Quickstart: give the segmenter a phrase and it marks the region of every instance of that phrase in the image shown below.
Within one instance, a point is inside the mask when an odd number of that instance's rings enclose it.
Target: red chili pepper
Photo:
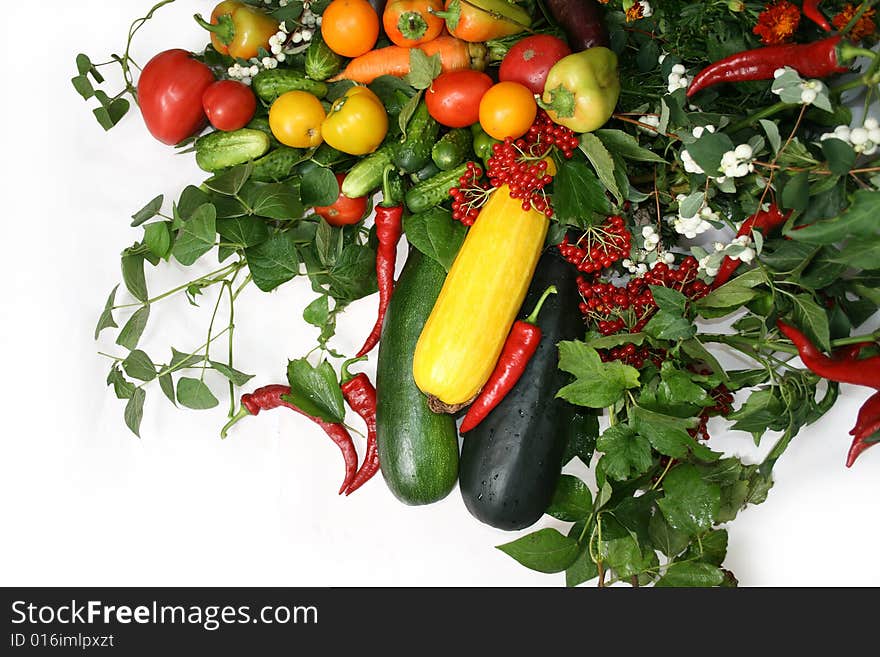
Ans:
[[[353,375],[349,373],[347,368],[352,361],[348,361],[343,365],[341,389],[344,397],[350,408],[356,412],[366,423],[368,434],[366,452],[363,463],[355,475],[346,491],[346,495],[350,495],[375,475],[380,469],[376,431],[376,391],[366,374],[360,373]]]
[[[361,357],[374,348],[380,338],[384,317],[393,292],[397,248],[402,232],[402,224],[403,206],[393,196],[388,176],[394,166],[388,166],[383,173],[383,201],[375,209],[375,222],[378,245],[376,257],[376,270],[379,295],[379,307],[376,323],[361,349],[357,352],[357,357]]]
[[[357,453],[351,436],[342,423],[332,423],[306,413],[282,398],[290,393],[290,386],[276,384],[262,387],[253,392],[242,395],[241,400],[241,410],[221,429],[221,437],[225,438],[230,427],[247,415],[258,415],[261,410],[270,410],[282,406],[290,409],[308,418],[320,426],[331,439],[339,448],[345,460],[345,478],[339,491],[339,495],[347,490],[357,471]]]
[[[788,337],[797,348],[801,359],[808,368],[818,375],[829,380],[880,389],[880,356],[874,356],[863,359],[852,358],[847,360],[837,360],[822,353],[803,332],[781,320],[777,320],[777,325],[781,332]]]
[[[767,211],[760,210],[745,220],[740,227],[737,233],[737,237],[749,235],[753,229],[760,230],[765,236],[771,233],[786,222],[792,211],[790,211],[783,215],[779,210],[776,204],[771,204]],[[728,281],[742,261],[725,256],[712,284],[713,289],[719,287]]]
[[[519,380],[540,342],[542,331],[536,324],[538,315],[544,302],[549,295],[557,292],[556,286],[550,286],[544,292],[532,312],[526,319],[515,322],[510,332],[498,361],[490,377],[477,398],[471,405],[460,428],[461,433],[474,429],[504,398]]]
[[[875,436],[880,430],[880,392],[877,392],[866,400],[860,410],[855,427],[849,433],[854,436],[847,458],[846,466],[851,467],[860,454],[870,447],[880,442],[880,436]]]
[[[770,46],[739,52],[713,63],[698,73],[691,83],[686,94],[688,98],[700,91],[718,83],[763,80],[772,79],[777,69],[788,66],[796,70],[799,74],[811,78],[820,78],[850,70],[840,63],[849,59],[856,54],[849,51],[850,45],[846,42],[841,43],[842,36],[837,35],[807,44],[787,44]]]
[[[818,6],[821,0],[804,0],[802,10],[803,15],[815,23],[827,32],[831,32],[832,28],[828,21],[818,8]]]

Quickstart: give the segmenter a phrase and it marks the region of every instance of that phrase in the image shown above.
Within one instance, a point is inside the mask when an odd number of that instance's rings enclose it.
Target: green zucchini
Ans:
[[[460,489],[466,508],[479,520],[499,529],[512,530],[525,528],[539,519],[550,503],[557,483],[576,408],[555,395],[569,381],[569,377],[558,368],[558,341],[582,338],[585,328],[577,310],[580,299],[576,281],[577,273],[574,267],[562,259],[553,249],[542,254],[519,317],[526,317],[548,285],[556,285],[558,293],[547,298],[536,322],[543,332],[541,342],[518,382],[497,407],[474,429],[464,434],[461,461]]]
[[[347,173],[341,189],[342,193],[350,198],[355,198],[370,194],[380,187],[385,169],[392,161],[394,144],[387,144],[361,160]]]
[[[413,355],[416,343],[444,282],[446,273],[442,266],[414,248],[410,248],[408,257],[387,310],[380,341],[377,368],[377,398],[376,427],[381,471],[392,493],[404,503],[412,505],[428,504],[444,498],[455,487],[458,471],[458,444],[455,420],[451,415],[434,413],[429,409],[427,399],[414,382],[412,371]]]
[[[405,200],[410,212],[419,213],[438,205],[448,198],[450,189],[457,186],[459,180],[467,171],[466,164],[462,164],[457,167],[447,171],[443,171],[415,185],[407,192]]]
[[[439,125],[430,115],[425,102],[421,101],[407,124],[406,136],[403,142],[396,143],[393,152],[392,161],[403,173],[411,173],[417,171],[431,161],[431,152],[439,131]]]
[[[309,79],[304,73],[293,69],[277,69],[265,69],[261,71],[253,78],[252,87],[256,94],[266,103],[271,104],[280,96],[290,91],[304,91],[312,94],[319,98],[325,97],[327,90],[327,85],[323,82]]]
[[[440,170],[449,170],[461,164],[471,153],[472,138],[469,129],[452,129],[433,146],[431,156],[434,163]]]
[[[196,154],[196,161],[199,167],[208,172],[214,172],[258,158],[265,154],[270,149],[270,142],[266,134],[259,130],[244,128],[231,132],[216,131],[198,139],[195,144]]]
[[[281,146],[254,161],[250,179],[261,182],[277,182],[287,179],[293,174],[296,167],[303,159],[303,149]]]
[[[305,56],[304,70],[307,76],[313,80],[322,81],[327,79],[338,73],[342,66],[343,58],[329,48],[324,41],[319,30],[315,30]]]

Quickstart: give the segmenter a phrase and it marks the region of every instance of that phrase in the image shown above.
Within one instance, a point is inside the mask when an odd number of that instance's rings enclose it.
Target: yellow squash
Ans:
[[[419,338],[414,355],[413,374],[415,382],[424,393],[435,397],[446,405],[453,406],[469,401],[480,391],[492,372],[527,291],[544,243],[549,223],[547,218],[537,210],[523,211],[520,200],[511,199],[506,184],[492,194],[466,238],[449,272],[439,296]]]

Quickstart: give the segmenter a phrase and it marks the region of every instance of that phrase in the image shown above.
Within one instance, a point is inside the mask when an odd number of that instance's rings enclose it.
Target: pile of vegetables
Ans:
[[[230,405],[223,437],[244,417],[284,406],[313,421],[341,451],[345,467],[339,494],[352,494],[380,471],[390,491],[406,505],[431,504],[458,488],[473,517],[502,530],[524,529],[548,514],[571,527],[539,529],[499,548],[530,569],[565,573],[566,584],[694,586],[735,586],[735,576],[723,567],[728,537],[722,525],[769,496],[775,464],[801,429],[832,409],[842,383],[873,389],[853,427],[847,467],[880,438],[880,333],[869,329],[880,303],[880,127],[874,118],[880,70],[873,2],[698,2],[626,0],[398,0],[224,1],[192,25],[211,37],[204,51],[164,50],[140,68],[130,56],[132,38],[167,0],[133,23],[124,54],[103,65],[120,66],[125,87],[113,97],[99,88],[105,79],[86,54],[77,57],[76,91],[99,104],[93,113],[106,130],[120,121],[135,101],[151,136],[194,157],[208,176],[168,204],[161,194],[132,216],[141,238],[121,254],[125,301],[114,287],[94,333],[118,328],[107,383],[125,404],[124,421],[138,435],[148,388],[158,387],[173,404],[200,410],[220,405],[211,382],[226,379]],[[237,367],[234,326],[236,299],[251,287],[268,293],[302,275],[316,294],[302,318],[320,331],[316,345],[293,345],[285,382],[256,382]],[[160,301],[177,294],[214,305],[208,333],[162,362],[137,346]],[[356,354],[340,354],[333,345],[337,319],[350,303],[378,292],[378,313]],[[767,431],[778,432],[766,460],[753,464],[711,449],[709,427],[745,432],[758,443]],[[149,292],[145,266],[187,266],[216,258],[215,270],[159,294]],[[363,458],[344,420],[346,404],[365,421]],[[561,469],[575,458],[595,470],[596,490]],[[351,369],[367,358],[376,358],[376,382]],[[405,235],[409,251],[396,282],[398,244]]]

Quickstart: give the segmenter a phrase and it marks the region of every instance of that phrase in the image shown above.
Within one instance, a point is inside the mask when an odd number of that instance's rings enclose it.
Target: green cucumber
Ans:
[[[260,182],[279,182],[292,176],[296,167],[303,160],[304,149],[282,146],[273,150],[253,162],[253,167],[250,179]]]
[[[218,131],[207,135],[198,139],[195,144],[196,154],[196,161],[199,167],[208,172],[214,172],[258,158],[265,154],[270,149],[270,142],[266,134],[259,130],[244,128],[231,132]]]
[[[278,148],[281,144],[277,140],[271,130],[267,115],[253,118],[245,127],[251,129],[260,130],[266,134],[270,141],[271,148]]]
[[[404,503],[412,505],[428,504],[444,499],[455,486],[458,473],[458,442],[455,420],[451,415],[434,413],[429,409],[427,399],[414,382],[412,368],[415,345],[445,280],[446,271],[436,262],[411,248],[387,310],[380,341],[377,366],[377,396],[376,427],[381,471],[392,493]]]
[[[322,81],[327,79],[338,73],[342,66],[343,58],[329,48],[324,41],[319,30],[315,30],[305,56],[304,70],[307,76],[313,80]]]
[[[410,178],[412,182],[417,183],[428,179],[441,172],[438,166],[432,161],[431,161],[415,173],[410,174]]]
[[[471,153],[472,138],[469,129],[452,129],[433,146],[431,156],[434,163],[440,170],[449,170],[461,164]]]
[[[304,91],[310,93],[319,98],[325,97],[328,89],[326,83],[309,79],[304,73],[293,69],[265,69],[261,71],[253,78],[252,87],[256,94],[266,103],[271,104],[280,96],[290,91]]]
[[[577,271],[552,249],[545,252],[540,259],[519,317],[526,317],[548,285],[555,285],[558,293],[547,298],[537,319],[542,335],[538,348],[515,386],[478,426],[463,435],[460,489],[466,508],[479,520],[499,529],[512,530],[525,528],[539,520],[551,501],[562,466],[562,461],[577,408],[555,395],[571,378],[558,368],[558,341],[583,338],[585,328],[577,312],[572,312],[580,300],[577,285]]]
[[[362,159],[347,173],[341,189],[342,193],[350,198],[356,198],[370,194],[381,186],[385,169],[392,162],[393,144],[387,144]]]
[[[421,101],[407,124],[405,140],[395,144],[392,159],[394,164],[405,173],[411,173],[417,171],[431,161],[431,151],[439,131],[439,125],[430,115],[425,102]]]
[[[447,171],[443,171],[413,186],[407,193],[405,199],[407,207],[414,213],[419,213],[438,205],[448,198],[450,189],[458,185],[459,178],[465,174],[467,170],[466,164],[462,164],[457,167]]]

